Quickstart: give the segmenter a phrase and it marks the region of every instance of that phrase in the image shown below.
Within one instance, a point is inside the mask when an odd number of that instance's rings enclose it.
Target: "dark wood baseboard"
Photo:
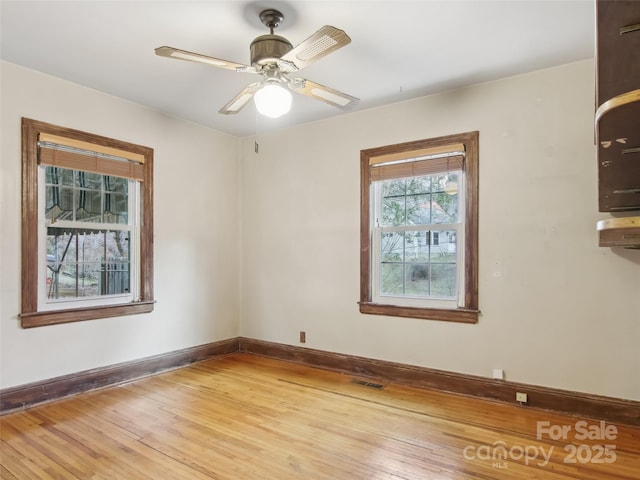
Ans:
[[[79,393],[116,385],[217,356],[234,353],[238,351],[307,365],[339,372],[350,375],[380,380],[386,382],[460,394],[491,400],[515,404],[515,392],[528,393],[528,403],[522,408],[534,408],[572,415],[605,420],[610,422],[640,426],[640,402],[481,377],[307,348],[241,337],[237,337],[137,360],[71,374],[50,379],[0,390],[0,414],[4,414]]]
[[[497,401],[516,404],[515,397],[516,392],[527,392],[528,402],[521,407],[541,409],[571,415],[605,420],[614,423],[640,426],[640,402],[539,386],[486,378],[379,360],[263,341],[239,337],[239,351],[341,372],[350,375],[365,377],[393,383],[443,391]]]
[[[141,359],[89,370],[0,390],[0,414],[4,414],[46,402],[63,398],[72,395],[100,388],[116,385],[207,359],[213,357],[237,352],[239,348],[238,337],[230,339],[223,340]]]

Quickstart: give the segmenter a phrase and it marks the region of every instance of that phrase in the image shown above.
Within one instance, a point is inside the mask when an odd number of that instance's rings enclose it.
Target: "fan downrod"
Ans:
[[[259,14],[259,17],[262,23],[270,29],[270,33],[273,35],[275,30],[284,20],[284,15],[280,11],[273,9],[266,9]]]

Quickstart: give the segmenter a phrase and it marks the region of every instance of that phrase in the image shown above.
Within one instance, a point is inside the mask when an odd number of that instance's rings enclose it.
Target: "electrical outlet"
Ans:
[[[493,373],[492,375],[494,379],[498,379],[503,380],[505,377],[504,371],[501,369],[493,369]]]
[[[516,392],[516,401],[520,403],[527,403],[528,399],[527,393],[520,392]]]
[[[306,343],[306,332],[304,331],[300,331],[299,339],[300,343]]]

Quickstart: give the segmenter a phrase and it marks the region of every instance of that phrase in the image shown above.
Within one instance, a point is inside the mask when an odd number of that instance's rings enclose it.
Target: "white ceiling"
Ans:
[[[153,48],[166,45],[241,63],[249,63],[249,43],[256,37],[268,32],[257,16],[264,8],[278,8],[286,17],[277,33],[289,39],[294,46],[325,24],[345,30],[353,42],[300,71],[299,75],[360,98],[359,110],[593,57],[594,53],[594,5],[592,0],[567,0],[327,1],[128,1],[120,0],[46,1],[1,0],[1,55],[2,59],[129,100],[233,135],[248,136],[256,132],[295,125],[345,113],[340,110],[302,95],[295,95],[291,113],[275,121],[258,116],[252,103],[236,116],[219,115],[218,109],[251,82],[257,81],[254,75],[155,56]]]

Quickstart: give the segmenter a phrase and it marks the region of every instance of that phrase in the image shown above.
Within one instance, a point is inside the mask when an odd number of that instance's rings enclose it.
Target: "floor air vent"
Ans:
[[[352,383],[353,383],[367,387],[376,389],[380,389],[384,388],[384,385],[365,381],[356,379],[352,379]]]

